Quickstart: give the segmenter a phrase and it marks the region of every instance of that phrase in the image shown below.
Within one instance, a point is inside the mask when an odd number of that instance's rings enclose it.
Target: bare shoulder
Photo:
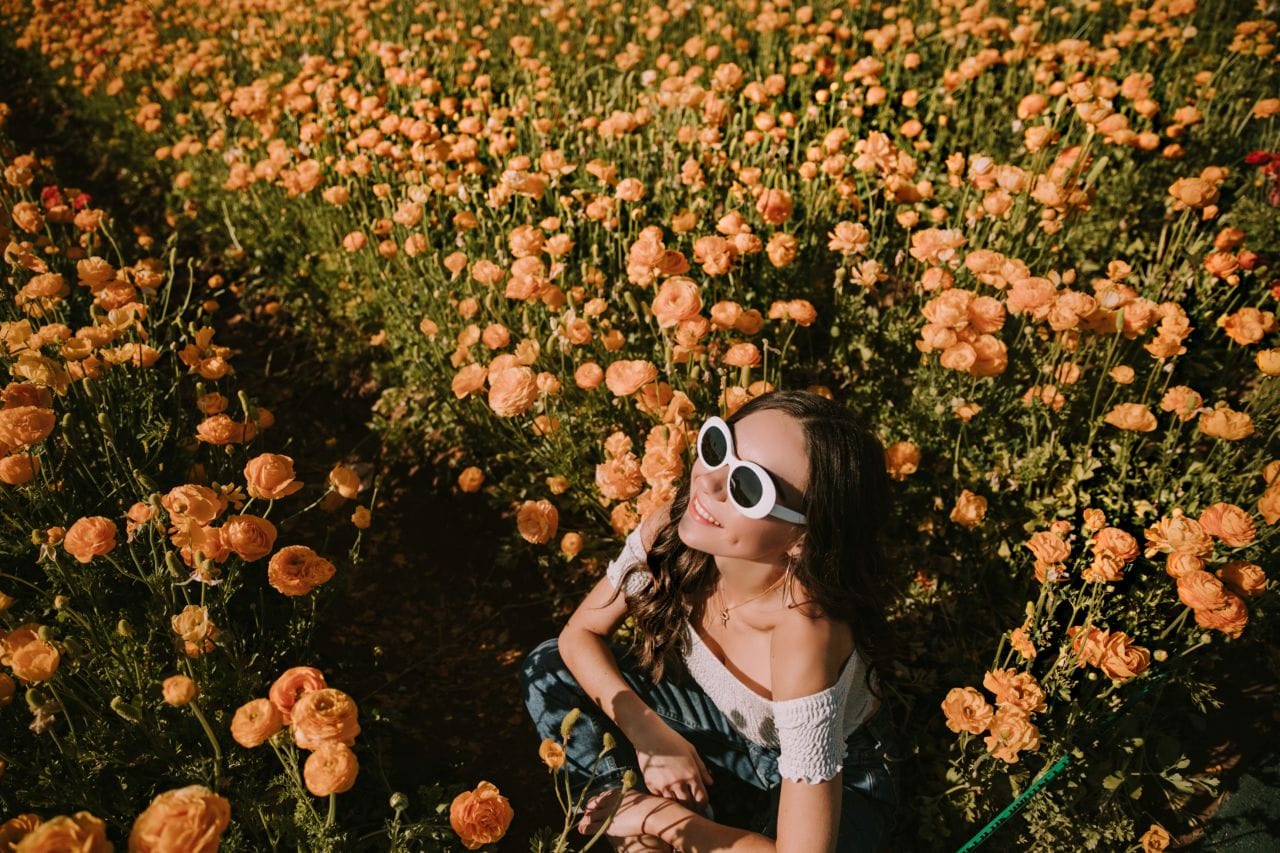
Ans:
[[[773,698],[778,701],[806,696],[823,691],[834,685],[853,648],[852,633],[848,626],[810,608],[792,607],[780,616],[773,629],[771,640],[771,670]]]

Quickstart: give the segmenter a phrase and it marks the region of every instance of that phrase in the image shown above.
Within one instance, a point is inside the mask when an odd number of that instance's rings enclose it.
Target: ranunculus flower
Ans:
[[[485,478],[482,470],[475,466],[469,466],[460,473],[457,480],[458,484],[460,490],[466,493],[473,493],[478,491],[483,484]]]
[[[586,362],[574,370],[574,380],[576,385],[583,390],[590,390],[598,387],[605,377],[605,371],[595,362]]]
[[[0,409],[0,445],[6,446],[12,449],[18,449],[38,443],[50,435],[56,423],[56,416],[51,409],[28,405]]]
[[[274,525],[267,519],[247,514],[242,514],[229,518],[220,528],[223,543],[243,560],[250,562],[260,559],[271,552],[277,537],[277,531]]]
[[[1147,670],[1150,662],[1150,655],[1147,649],[1133,644],[1132,639],[1122,632],[1111,632],[1103,644],[1097,667],[1111,680],[1125,680],[1141,674]]]
[[[353,788],[359,769],[358,761],[354,753],[347,745],[334,741],[327,741],[319,745],[308,757],[304,765],[303,778],[308,791],[315,796],[322,797],[345,792]]]
[[[1191,572],[1204,570],[1205,562],[1200,556],[1186,552],[1174,552],[1169,554],[1166,560],[1166,574],[1175,579]]]
[[[977,735],[986,731],[994,716],[995,710],[977,689],[971,687],[957,687],[950,690],[944,699],[941,706],[945,716],[947,728],[956,733],[965,732]]]
[[[227,498],[207,487],[194,484],[185,484],[174,488],[161,498],[160,502],[175,523],[179,519],[188,519],[202,526],[210,525],[227,507]]]
[[[455,374],[451,383],[451,388],[456,398],[460,400],[483,389],[488,373],[488,368],[482,364],[472,363],[464,366]]]
[[[1060,536],[1050,531],[1041,531],[1034,534],[1025,544],[1032,552],[1038,561],[1047,564],[1063,563],[1070,557],[1070,547]]]
[[[45,682],[52,678],[60,663],[60,654],[54,646],[43,640],[35,638],[12,649],[7,655],[7,663],[18,678],[27,683]]]
[[[1139,839],[1144,853],[1165,853],[1172,841],[1170,834],[1161,826],[1153,823],[1149,828]]]
[[[1224,404],[1220,404],[1212,410],[1201,414],[1198,424],[1200,430],[1207,435],[1224,440],[1235,441],[1253,436],[1255,429],[1251,418],[1246,412],[1237,412]]]
[[[1086,630],[1080,626],[1071,626],[1066,632],[1071,641],[1073,650],[1081,664],[1099,665],[1104,647],[1109,635],[1108,631],[1100,629],[1095,626],[1089,626]]]
[[[1143,432],[1150,432],[1156,429],[1157,421],[1147,405],[1136,403],[1123,403],[1115,406],[1104,418],[1104,422],[1124,430]]]
[[[984,739],[988,752],[1009,764],[1017,763],[1020,752],[1037,750],[1040,744],[1039,731],[1026,712],[1014,705],[1008,705],[997,710],[989,729],[989,734]]]
[[[356,470],[346,465],[338,464],[328,474],[328,483],[332,490],[344,498],[350,500],[357,496],[362,481]]]
[[[1251,515],[1234,504],[1220,502],[1211,505],[1203,510],[1199,518],[1200,525],[1206,533],[1219,539],[1232,548],[1240,548],[1251,544],[1256,537],[1256,529]]]
[[[200,784],[162,792],[135,820],[128,843],[130,853],[215,853],[218,849],[222,835],[230,824],[231,810],[229,801]]]
[[[461,793],[452,801],[450,808],[450,824],[468,850],[478,849],[487,844],[495,843],[505,835],[514,816],[514,812],[506,798],[502,796],[496,786],[486,781],[481,781],[474,790]]]
[[[617,397],[625,397],[638,391],[641,387],[657,380],[658,372],[656,366],[646,360],[620,360],[611,363],[605,371],[605,385]]]
[[[1139,545],[1134,537],[1121,529],[1113,527],[1104,527],[1095,535],[1092,547],[1095,553],[1106,552],[1114,556],[1122,562],[1129,562],[1137,558],[1140,552]]]
[[[781,224],[789,219],[793,210],[793,201],[790,193],[780,188],[771,188],[762,192],[756,201],[756,210],[767,224],[776,226]]]
[[[759,347],[749,342],[738,342],[729,347],[721,357],[721,363],[727,366],[742,368],[760,367],[763,359]]]
[[[545,544],[554,536],[558,525],[558,512],[552,503],[545,499],[535,500],[526,500],[520,506],[517,512],[517,527],[522,538],[533,544]]]
[[[318,669],[307,666],[297,666],[287,670],[278,677],[270,689],[268,695],[271,702],[280,712],[284,724],[288,725],[292,723],[292,710],[297,701],[305,693],[326,688],[327,684],[323,675]]]
[[[116,546],[115,536],[118,530],[110,519],[98,516],[79,518],[67,529],[63,542],[64,549],[79,562],[88,564],[94,557],[110,553]]]
[[[652,305],[653,314],[658,320],[660,328],[670,328],[685,320],[690,319],[698,315],[702,307],[699,287],[693,280],[683,276],[675,276],[663,282],[654,298]]]
[[[258,698],[250,701],[238,708],[233,717],[230,728],[233,739],[244,748],[254,748],[264,743],[283,728],[283,720],[277,707],[268,699]]]
[[[983,686],[994,694],[996,706],[1003,707],[1012,705],[1030,714],[1045,711],[1045,694],[1036,679],[1029,672],[1022,672],[1012,669],[987,671],[983,681]]]
[[[562,768],[565,764],[566,756],[563,746],[552,738],[544,738],[539,747],[539,757],[548,767],[550,771],[555,772]]]
[[[257,433],[258,427],[255,423],[244,423],[236,421],[226,414],[222,413],[204,419],[197,426],[196,437],[199,441],[219,446],[249,442]]]
[[[187,705],[196,698],[198,691],[196,683],[186,675],[178,674],[165,679],[162,685],[162,694],[165,702],[172,706],[179,707]]]
[[[56,816],[42,823],[22,838],[14,849],[18,853],[54,853],[58,851],[73,851],[77,853],[110,853],[113,848],[106,836],[106,823],[85,810],[70,816]]]
[[[603,496],[611,500],[627,500],[640,493],[644,485],[644,479],[639,460],[634,454],[624,453],[623,455],[611,458],[596,466],[595,480]]]
[[[323,742],[334,741],[350,746],[361,730],[358,721],[358,709],[353,699],[342,691],[334,688],[325,688],[304,693],[292,708],[292,728],[295,741],[300,748],[311,750],[317,749]]]
[[[16,816],[0,824],[0,850],[13,851],[21,840],[41,825],[42,821],[38,814],[29,813]]]
[[[1213,541],[1196,520],[1185,516],[1181,509],[1175,509],[1170,516],[1163,518],[1143,532],[1147,541],[1146,553],[1148,557],[1160,552],[1167,553],[1184,552],[1198,556],[1208,555],[1212,551]]]
[[[1219,607],[1194,610],[1196,624],[1203,628],[1220,631],[1230,637],[1237,638],[1241,635],[1248,622],[1249,616],[1247,607],[1241,598],[1230,592],[1226,592],[1224,601]]]
[[[29,454],[12,454],[0,458],[0,482],[12,486],[19,486],[24,485],[32,481],[40,470],[39,458]]]
[[[309,546],[293,545],[281,549],[274,554],[269,562],[267,575],[269,584],[284,595],[299,596],[308,594],[316,587],[329,581],[335,575],[335,568],[331,562],[319,556]]]
[[[903,480],[907,476],[916,472],[921,460],[920,448],[910,441],[900,441],[889,445],[885,450],[886,466],[887,471],[894,480]]]
[[[185,606],[182,612],[171,618],[171,628],[182,642],[185,654],[190,657],[198,657],[213,650],[215,646],[214,642],[219,632],[209,617],[207,607],[191,604]]]
[[[1185,573],[1177,578],[1177,589],[1180,601],[1195,610],[1212,610],[1226,606],[1227,595],[1223,581],[1206,571]]]
[[[301,489],[303,484],[295,478],[292,458],[284,455],[272,453],[264,453],[248,461],[244,470],[248,494],[255,499],[275,500],[286,497],[295,493]]]
[[[488,397],[488,402],[494,414],[500,417],[511,417],[523,414],[536,402],[539,394],[535,371],[524,365],[517,365],[495,370],[491,365],[488,377],[490,387]]]
[[[968,528],[973,529],[980,525],[985,515],[988,504],[987,499],[968,490],[963,488],[949,517],[953,521]]]
[[[1243,561],[1232,561],[1221,566],[1215,573],[1233,592],[1243,597],[1254,597],[1262,594],[1266,588],[1266,576],[1264,570],[1258,565]]]

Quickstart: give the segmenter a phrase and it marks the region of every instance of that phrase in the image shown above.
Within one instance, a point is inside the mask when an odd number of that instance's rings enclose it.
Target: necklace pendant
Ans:
[[[729,620],[729,613],[727,609],[721,609],[719,616],[721,623],[722,627],[726,627]]]

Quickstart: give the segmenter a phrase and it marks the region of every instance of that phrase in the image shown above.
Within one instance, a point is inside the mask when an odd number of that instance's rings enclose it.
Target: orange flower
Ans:
[[[1037,681],[1030,673],[1009,669],[988,671],[984,677],[983,686],[994,694],[996,706],[1003,707],[1012,705],[1029,714],[1042,712],[1046,708],[1044,692]]]
[[[615,396],[622,397],[631,395],[647,384],[656,381],[658,373],[656,366],[646,360],[620,360],[611,363],[606,370],[604,380],[607,387]]]
[[[207,487],[193,484],[187,484],[172,488],[161,500],[161,504],[169,514],[174,524],[179,519],[187,519],[199,525],[210,525],[227,507],[227,498]]]
[[[693,319],[701,311],[702,305],[698,286],[693,280],[683,276],[677,276],[668,279],[661,284],[652,304],[652,310],[659,323],[659,328],[670,328],[685,320]]]
[[[598,387],[605,377],[605,372],[596,362],[586,362],[578,367],[574,373],[574,380],[576,385],[583,390],[590,390]]]
[[[292,723],[292,710],[298,699],[307,692],[323,689],[327,687],[323,674],[317,669],[307,666],[297,666],[284,671],[275,681],[269,691],[269,699],[279,712],[284,724],[288,725]]]
[[[1040,744],[1039,729],[1031,722],[1027,713],[1013,704],[998,709],[989,727],[989,734],[984,739],[988,752],[1009,764],[1017,763],[1020,752],[1037,750]]]
[[[515,814],[508,801],[495,786],[486,781],[481,781],[474,790],[461,793],[450,804],[450,824],[461,840],[464,847],[470,850],[478,849],[487,844],[495,843],[505,835]]]
[[[765,223],[774,226],[780,225],[791,217],[793,210],[793,201],[790,193],[780,188],[767,189],[761,193],[756,202],[756,209]]]
[[[473,466],[469,466],[460,473],[457,480],[459,489],[465,493],[475,493],[480,489],[484,481],[484,473],[477,467]]]
[[[37,636],[10,649],[6,648],[6,662],[10,667],[17,678],[27,683],[45,682],[51,679],[58,669],[60,662],[60,652],[52,645]],[[6,647],[10,644],[6,638]]]
[[[1142,846],[1143,853],[1165,853],[1172,841],[1170,834],[1162,826],[1153,823],[1145,833],[1138,839]]]
[[[985,732],[993,719],[995,711],[979,691],[972,687],[956,688],[950,690],[941,704],[946,719],[946,726],[955,733],[966,732],[977,735]]]
[[[1204,570],[1205,562],[1199,556],[1185,552],[1174,552],[1169,554],[1166,560],[1166,574],[1175,579],[1191,572]]]
[[[889,445],[885,452],[887,472],[894,480],[902,480],[917,471],[921,458],[920,449],[913,443],[906,441],[900,441]]]
[[[255,499],[276,500],[293,494],[300,490],[303,484],[295,478],[292,457],[271,453],[264,453],[248,461],[244,470],[248,494]]]
[[[1054,532],[1042,531],[1034,534],[1025,544],[1032,552],[1038,561],[1047,564],[1059,564],[1065,562],[1070,556],[1070,548],[1066,542]]]
[[[304,693],[292,708],[292,728],[295,741],[300,748],[311,750],[317,749],[323,742],[334,741],[350,746],[360,731],[357,706],[350,696],[335,688],[325,688]]]
[[[1192,419],[1203,404],[1202,396],[1187,386],[1180,385],[1169,388],[1162,397],[1160,407],[1163,411],[1175,413],[1178,420],[1184,422]]]
[[[488,372],[488,368],[481,364],[473,363],[463,366],[455,375],[451,384],[451,389],[457,399],[463,399],[471,394],[483,390]]]
[[[51,409],[28,405],[3,408],[0,412],[0,446],[5,446],[11,449],[18,449],[39,443],[50,435],[56,423],[56,416]]]
[[[537,386],[536,375],[532,369],[523,365],[515,365],[500,369],[490,368],[489,378],[490,388],[488,396],[488,402],[494,414],[500,417],[514,417],[525,413],[537,401],[539,392]]]
[[[1198,423],[1199,429],[1207,435],[1224,440],[1241,440],[1254,434],[1254,426],[1248,413],[1233,411],[1227,404],[1220,403],[1211,411],[1202,413]]]
[[[199,441],[219,446],[232,444],[247,443],[256,435],[258,427],[252,423],[243,423],[235,421],[226,414],[217,414],[201,421],[197,426],[196,436]]]
[[[1140,552],[1139,546],[1135,538],[1126,532],[1114,527],[1104,527],[1095,535],[1092,546],[1094,553],[1106,552],[1114,556],[1122,562],[1129,562],[1137,558]]]
[[[230,823],[231,813],[229,801],[199,784],[160,793],[135,821],[128,842],[129,853],[216,853],[221,837]]]
[[[560,545],[561,554],[568,560],[572,560],[581,552],[583,545],[583,537],[578,532],[568,532],[561,538]]]
[[[274,546],[277,536],[275,525],[266,519],[248,514],[241,514],[228,519],[220,529],[223,543],[243,560],[250,562],[260,559],[270,553]]]
[[[268,564],[268,581],[273,588],[285,595],[292,596],[301,596],[310,593],[314,588],[331,580],[336,570],[332,563],[316,554],[309,546],[293,545],[281,549],[274,554]]]
[[[1150,432],[1156,429],[1157,421],[1147,405],[1135,403],[1123,403],[1115,406],[1104,418],[1104,422],[1123,430],[1143,432]]]
[[[1126,680],[1141,674],[1147,670],[1150,662],[1150,655],[1147,649],[1134,645],[1132,639],[1122,632],[1111,632],[1103,644],[1097,666],[1111,680]]]
[[[16,816],[0,824],[0,851],[7,853],[12,853],[16,847],[17,843],[41,825],[42,819],[36,814],[29,813]]]
[[[611,500],[626,500],[638,494],[644,486],[644,479],[639,459],[630,453],[624,453],[596,466],[595,480],[603,496]]]
[[[254,748],[264,743],[281,730],[283,723],[280,712],[272,702],[266,699],[259,698],[250,701],[241,706],[234,714],[230,729],[233,739],[244,748]]]
[[[542,499],[537,501],[527,500],[522,503],[517,512],[517,527],[522,538],[533,544],[543,544],[551,540],[555,533],[558,525],[558,511],[548,500]]]
[[[1253,542],[1256,537],[1256,530],[1252,517],[1242,509],[1234,504],[1221,502],[1210,505],[1202,511],[1199,520],[1204,532],[1221,540],[1230,547],[1235,548],[1245,547]]]
[[[967,489],[963,489],[950,515],[951,520],[968,528],[973,529],[980,525],[984,519],[988,504],[986,498],[972,492]]]
[[[1218,324],[1235,343],[1244,346],[1259,342],[1266,335],[1277,330],[1276,316],[1272,312],[1246,307],[1231,315],[1221,318]]]
[[[56,851],[74,851],[78,853],[109,853],[113,848],[106,835],[106,823],[88,812],[81,811],[72,816],[57,816],[42,823],[23,837],[14,850],[23,853],[52,853]]]
[[[94,557],[110,553],[116,546],[116,528],[112,520],[99,516],[79,518],[67,529],[63,543],[64,549],[79,562],[88,564]]]
[[[1224,584],[1220,579],[1205,571],[1192,571],[1177,577],[1177,589],[1179,598],[1183,603],[1197,611],[1204,610],[1209,611],[1227,606],[1227,594]]]
[[[171,706],[180,707],[188,704],[196,698],[198,691],[196,683],[187,676],[178,674],[165,679],[162,685],[162,693],[165,702]]]
[[[1267,580],[1264,570],[1258,565],[1242,561],[1231,561],[1220,567],[1215,574],[1236,594],[1243,597],[1255,597],[1265,592]]]
[[[565,751],[561,745],[553,739],[547,738],[541,742],[539,749],[539,757],[548,767],[551,773],[561,769],[565,763],[566,757]]]
[[[1247,608],[1242,599],[1232,593],[1226,592],[1224,601],[1219,607],[1194,610],[1196,624],[1203,628],[1220,631],[1230,637],[1237,638],[1241,635],[1248,622],[1249,617]]]
[[[748,342],[742,342],[731,345],[721,358],[721,363],[728,366],[743,368],[759,367],[762,362],[762,355],[759,348],[755,344]]]
[[[828,247],[831,251],[846,254],[864,254],[869,246],[870,242],[870,233],[862,224],[847,221],[843,221],[836,224],[835,228],[828,235],[829,240]]]
[[[1213,542],[1197,520],[1186,517],[1181,509],[1175,509],[1170,516],[1164,518],[1143,532],[1147,541],[1146,554],[1151,557],[1156,553],[1184,552],[1198,556],[1203,556],[1212,552]]]
[[[186,605],[182,612],[171,618],[171,628],[182,643],[186,655],[190,657],[198,657],[213,650],[219,630],[209,617],[207,608],[197,605]]]
[[[305,760],[303,776],[307,789],[315,796],[322,797],[345,792],[353,788],[359,769],[358,761],[353,751],[346,745],[331,740],[322,744]]]

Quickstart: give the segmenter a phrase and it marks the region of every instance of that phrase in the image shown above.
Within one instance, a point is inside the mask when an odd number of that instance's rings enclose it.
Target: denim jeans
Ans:
[[[540,737],[560,740],[560,722],[573,707],[582,712],[565,747],[567,768],[575,793],[589,785],[588,795],[620,786],[625,770],[635,769],[639,789],[644,789],[635,753],[622,734],[579,685],[562,660],[555,639],[540,644],[524,661],[520,675],[526,703]],[[655,685],[631,667],[626,654],[614,648],[624,679],[656,714],[696,748],[718,782],[726,773],[758,792],[767,805],[752,813],[759,815],[749,828],[775,838],[782,780],[777,768],[778,751],[752,742],[734,730],[722,712],[690,678],[680,685],[667,678]],[[848,736],[842,779],[843,792],[837,852],[880,850],[885,844],[897,796],[887,757],[894,751],[885,715],[878,715]],[[591,774],[606,731],[616,739],[617,747],[603,757]],[[719,789],[715,783],[708,790],[717,813],[723,809],[716,799]]]

